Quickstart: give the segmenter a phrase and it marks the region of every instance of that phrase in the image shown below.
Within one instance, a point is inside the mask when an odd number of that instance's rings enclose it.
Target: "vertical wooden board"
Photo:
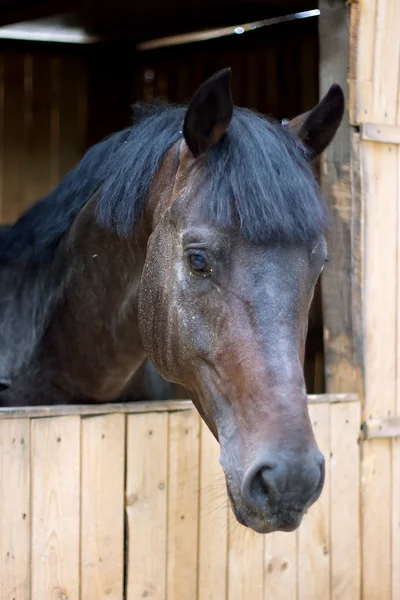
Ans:
[[[310,508],[299,529],[298,558],[298,600],[324,600],[330,598],[330,526],[329,522],[330,500],[330,471],[329,467],[330,447],[330,419],[329,404],[320,404],[309,407],[310,417],[319,448],[326,460],[325,479],[324,488],[320,497],[314,505]]]
[[[392,545],[391,549],[392,557],[392,600],[400,600],[400,439],[392,439],[392,466],[391,470],[392,484],[392,531],[391,535]],[[397,250],[397,356],[396,367],[397,371],[396,376],[397,385],[396,394],[396,415],[400,415],[400,318],[400,248],[398,243]],[[397,206],[400,207],[400,148],[398,145],[397,150]],[[397,221],[397,239],[400,240],[400,216],[398,212]],[[399,112],[400,110],[400,101],[399,103]]]
[[[357,34],[356,83],[357,107],[356,122],[358,123],[372,119],[372,86],[374,62],[374,45],[376,29],[376,13],[378,0],[362,0],[359,4],[358,30]]]
[[[125,474],[125,417],[121,414],[112,414],[82,419],[81,537],[81,593],[80,600],[93,600],[93,598],[106,598],[110,600],[123,600],[124,562],[124,496]]]
[[[400,47],[400,2],[396,0],[379,0],[377,4],[377,17],[375,23],[375,43],[373,81],[373,121],[380,123],[396,123],[397,114]]]
[[[231,510],[229,511],[228,558],[228,589],[227,600],[263,600],[263,566],[264,558],[263,554],[264,546],[264,536],[256,533],[238,524]]]
[[[360,598],[361,578],[360,564],[361,560],[360,529],[360,475],[359,471],[360,459],[359,439],[361,416],[359,402],[332,404],[331,409],[330,421],[331,425],[331,454],[330,463],[331,481],[330,485],[331,523],[331,567],[332,571],[331,580],[331,600],[352,600]]]
[[[364,323],[365,341],[365,418],[374,417],[379,418],[394,414],[396,395],[396,328],[393,321],[397,306],[397,177],[397,153],[395,147],[385,144],[362,142],[362,171],[365,195],[366,226],[364,272],[365,281],[364,290],[365,319]]]
[[[226,594],[227,546],[228,502],[224,475],[219,462],[220,446],[202,420],[201,423],[200,486],[200,504],[198,590],[197,600],[225,600]]]
[[[26,177],[25,144],[25,135],[24,116],[25,110],[24,87],[24,54],[7,54],[4,58],[4,112],[2,144],[2,222],[7,223],[13,223],[23,210],[24,190],[24,181]]]
[[[400,439],[396,438],[392,440],[392,520],[391,543],[391,555],[392,577],[392,600],[400,600]]]
[[[265,541],[264,585],[264,600],[297,600],[297,532],[287,533],[277,532],[266,536]]]
[[[391,492],[391,440],[367,440],[363,446],[362,479],[362,580],[363,600],[391,600],[391,532],[392,524],[390,504]]]
[[[169,416],[169,445],[168,468],[168,535],[167,558],[167,600],[184,600],[196,598],[198,553],[198,497],[199,475],[199,415],[195,410],[172,413]]]
[[[0,420],[0,565],[0,600],[30,600],[30,451],[30,419]]]
[[[167,412],[132,415],[128,416],[126,505],[128,530],[127,600],[138,600],[146,597],[152,600],[164,600],[166,596],[166,568],[167,522],[168,416]]]
[[[27,142],[27,150],[26,181],[24,200],[24,209],[49,192],[51,188],[52,179],[51,175],[52,165],[52,110],[53,106],[52,69],[51,56],[36,54],[32,55],[32,86],[31,107],[32,113]]]
[[[80,59],[64,56],[60,58],[60,82],[59,119],[60,135],[58,153],[59,151],[59,178],[61,178],[77,164],[85,151],[87,122],[86,116],[87,90],[87,81],[86,64]]]
[[[65,598],[72,600],[79,600],[80,506],[80,418],[76,416],[33,419],[31,430],[31,473],[32,483],[31,500],[32,526],[31,565],[31,600],[58,600]]]
[[[390,315],[395,315],[397,306],[397,185],[397,153],[395,147],[385,144],[363,142],[361,150],[362,172],[365,197],[366,229],[365,239],[364,280],[365,388],[364,418],[389,416],[394,414],[396,399],[396,328]],[[391,545],[392,515],[390,509],[377,511],[377,507],[387,507],[392,494],[391,473],[391,440],[367,440],[363,446],[362,473],[362,581],[364,600],[372,600],[378,597],[382,600],[388,600],[391,596]]]

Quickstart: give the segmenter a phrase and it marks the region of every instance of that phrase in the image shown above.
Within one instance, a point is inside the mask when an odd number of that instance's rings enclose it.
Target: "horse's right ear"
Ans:
[[[297,117],[290,121],[286,126],[291,128],[312,152],[314,156],[321,154],[330,143],[334,137],[344,115],[345,101],[343,91],[339,85],[334,84],[330,88],[327,93],[317,105],[312,110]]]
[[[219,142],[228,129],[232,118],[233,110],[233,105],[230,88],[230,83],[231,69],[224,69],[214,75],[202,84],[195,94],[187,110],[184,121],[183,130],[183,134],[187,145],[194,156],[197,156],[206,151]]]

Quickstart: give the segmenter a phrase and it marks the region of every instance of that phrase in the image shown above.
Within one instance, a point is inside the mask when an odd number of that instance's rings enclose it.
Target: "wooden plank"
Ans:
[[[220,446],[203,421],[201,421],[200,488],[200,508],[198,585],[197,600],[218,600],[226,598],[227,543],[228,511],[228,502],[224,475],[219,463]]]
[[[228,589],[227,600],[263,600],[263,567],[264,559],[263,555],[264,545],[264,536],[258,534],[238,524],[231,510],[229,512],[229,548],[228,553]]]
[[[366,221],[365,249],[364,321],[365,343],[365,392],[364,419],[386,418],[394,415],[396,400],[396,329],[393,325],[393,319],[387,316],[396,314],[397,304],[397,157],[396,147],[363,141],[362,152],[362,170],[365,195],[365,204],[368,209]],[[383,600],[391,599],[391,544],[390,540],[392,525],[391,511],[376,511],[376,507],[388,501],[392,493],[391,475],[392,463],[390,440],[371,440],[363,445],[362,489],[363,508],[362,512],[363,592],[365,600],[372,600],[377,597]],[[379,574],[379,578],[374,577],[375,569]]]
[[[396,439],[392,439],[391,445],[392,461],[392,530],[391,535],[392,545],[391,549],[392,557],[392,600],[400,600],[400,439]],[[398,433],[400,438],[400,387],[399,383],[400,379],[400,322],[399,318],[400,312],[400,249],[398,243],[397,250],[397,344],[396,378],[397,382],[396,397],[396,414],[399,419],[399,429]],[[400,206],[400,151],[397,147],[397,206]],[[398,241],[400,238],[400,217],[398,213],[397,232]],[[399,81],[399,91],[400,89],[400,79]]]
[[[168,400],[164,401],[140,401],[129,403],[112,403],[83,405],[57,405],[47,406],[15,407],[0,407],[0,419],[23,418],[33,418],[74,415],[87,416],[103,415],[115,413],[134,414],[138,414],[152,412],[169,412],[191,410],[195,407],[190,400]],[[333,394],[320,394],[310,395],[307,397],[310,404],[318,404],[350,402],[358,402],[359,398],[357,394],[353,393]]]
[[[397,307],[397,157],[396,148],[387,145],[365,142],[362,147],[362,167],[366,205],[368,209],[366,221],[365,244],[365,277],[364,294],[365,314],[364,318],[365,346],[365,417],[369,419],[393,415],[396,401],[396,329],[393,325],[393,320],[387,315],[395,315]]]
[[[392,590],[392,600],[400,600],[400,476],[400,438],[392,440],[391,444],[392,448],[392,512],[391,535],[391,554],[392,576],[391,588]]]
[[[318,600],[330,598],[330,556],[331,552],[330,539],[330,471],[329,466],[330,448],[330,405],[310,406],[310,416],[318,446],[326,460],[326,472],[324,489],[318,501],[310,508],[299,529],[298,536],[298,600]]]
[[[264,587],[264,600],[297,600],[297,574],[298,568],[297,545],[298,532],[288,533],[277,532],[266,536],[265,541]]]
[[[82,419],[82,448],[81,511],[81,591],[80,600],[93,600],[93,598],[106,598],[110,600],[123,600],[124,564],[124,502],[125,468],[125,417],[121,414],[103,416]]]
[[[31,429],[32,499],[32,548],[31,571],[31,600],[58,599],[79,600],[79,536],[80,512],[80,418],[75,416],[33,420]]]
[[[51,57],[34,53],[32,57],[32,104],[31,108],[32,112],[27,143],[26,184],[24,198],[24,210],[34,202],[49,192],[51,188],[51,167],[53,158],[52,145],[52,103],[53,99],[52,88],[52,78]]]
[[[360,449],[359,444],[360,416],[360,404],[339,404],[330,406],[331,447],[330,460],[330,507],[331,529],[331,600],[352,600],[360,598],[361,586],[361,568],[360,509]]]
[[[30,509],[30,423],[28,419],[17,419],[11,422],[0,420],[0,557],[0,600],[30,600],[30,524],[31,520]]]
[[[198,495],[199,473],[199,417],[197,412],[193,411],[173,413],[169,415],[168,475],[168,536],[167,559],[167,599],[172,600],[185,600],[191,598],[196,598],[197,584],[198,540]]]
[[[322,291],[324,322],[325,360],[325,372],[326,388],[328,392],[354,392],[360,389],[361,372],[354,364],[354,343],[352,328],[352,286],[351,267],[352,203],[350,169],[350,135],[349,116],[346,109],[343,121],[334,139],[321,158],[321,186],[332,216],[333,225],[327,236],[330,262],[326,265],[322,278]],[[320,56],[320,94],[324,95],[333,83],[341,84],[348,99],[348,86],[347,81],[349,54],[349,10],[345,3],[319,0],[321,14],[319,20]]]
[[[400,437],[400,417],[389,417],[387,418],[372,418],[367,420],[363,425],[363,435],[364,439],[386,439]]]
[[[375,25],[375,40],[372,89],[373,113],[373,121],[385,123],[396,123],[397,114],[400,47],[400,2],[391,0],[378,0],[377,5],[377,11]]]
[[[7,223],[13,223],[21,213],[23,209],[25,171],[26,167],[25,158],[25,123],[24,119],[25,113],[24,80],[24,56],[20,54],[6,54],[4,61],[4,112],[2,148],[3,152],[3,174],[1,183],[2,187],[2,222]]]
[[[362,578],[363,600],[391,600],[391,538],[392,522],[391,511],[388,506],[391,495],[391,470],[390,441],[384,440],[371,440],[363,445],[362,481]],[[376,511],[379,506],[388,508]]]
[[[360,126],[360,138],[364,141],[370,141],[393,144],[400,144],[400,125],[393,125],[382,123],[362,123]]]
[[[128,533],[127,599],[132,600],[147,598],[157,600],[164,600],[166,596],[166,561],[167,539],[167,488],[168,466],[167,462],[168,432],[168,414],[152,414],[132,415],[128,416],[126,505]]]
[[[86,85],[86,62],[82,58],[61,56],[59,70],[60,75],[60,109],[59,117],[60,135],[58,153],[59,151],[59,178],[62,177],[78,163],[85,150],[86,142],[86,130],[87,126],[86,111],[87,96]]]
[[[377,4],[378,0],[363,0],[359,5],[356,47],[357,47],[356,68],[356,81],[355,92],[356,96],[355,119],[356,123],[371,120],[372,114],[372,88],[374,57],[374,45],[376,31],[375,27],[376,19]],[[354,6],[351,10],[355,10]]]

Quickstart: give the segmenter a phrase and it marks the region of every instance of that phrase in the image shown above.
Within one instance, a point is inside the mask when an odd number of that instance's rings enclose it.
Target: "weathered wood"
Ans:
[[[231,510],[229,512],[229,529],[228,540],[229,544],[228,557],[228,581],[227,600],[261,600],[263,597],[263,571],[264,559],[263,555],[264,545],[264,537],[249,530],[238,524]]]
[[[398,417],[376,418],[367,419],[363,426],[363,435],[364,439],[386,439],[400,437],[400,416]]]
[[[386,143],[391,144],[400,144],[400,125],[394,125],[379,123],[362,123],[360,126],[360,139],[364,141],[369,141]]]
[[[214,600],[226,598],[226,577],[222,575],[227,570],[227,543],[228,511],[228,502],[224,476],[219,461],[220,450],[219,445],[208,429],[204,422],[201,422],[200,453],[200,504],[198,586],[197,600]]]
[[[269,535],[265,538],[264,569],[264,600],[297,600],[297,574],[299,566],[299,558],[301,564],[301,558],[297,554],[297,543],[298,533],[292,533],[290,534],[278,532]]]
[[[80,596],[79,586],[80,534],[80,458],[81,454],[80,433],[80,419],[76,416],[58,418],[33,420],[31,434],[32,440],[31,451],[32,473],[32,525],[31,592],[31,600],[58,599],[78,600]]]
[[[65,405],[43,406],[21,407],[4,407],[0,408],[0,419],[49,417],[74,415],[85,416],[103,415],[115,413],[136,414],[152,412],[170,412],[186,410],[191,410],[195,407],[190,400],[167,400],[165,401],[140,401],[129,403],[114,403],[82,405]],[[314,404],[358,402],[358,394],[353,393],[345,394],[335,394],[326,394],[308,395],[308,403]]]
[[[168,475],[168,534],[167,557],[167,597],[179,600],[188,598],[196,598],[197,584],[198,542],[198,495],[199,473],[199,415],[194,411],[189,412],[177,412],[169,415]]]
[[[330,405],[310,406],[310,416],[318,445],[327,462],[325,484],[320,498],[309,510],[303,521],[298,533],[298,555],[299,559],[298,586],[299,593],[298,600],[319,600],[330,597],[330,497],[331,475],[329,466],[330,452]]]
[[[368,142],[362,142],[362,172],[365,204],[367,208],[365,238],[364,328],[365,338],[365,388],[364,421],[395,415],[396,403],[396,366],[397,333],[394,323],[397,307],[397,217],[397,154],[395,146]],[[392,516],[390,510],[377,512],[375,507],[384,505],[392,495],[391,473],[392,469],[391,441],[382,439],[369,441],[363,445],[362,483],[363,487],[362,533],[363,563],[363,592],[365,600],[372,600],[378,596],[382,600],[388,600],[391,596],[391,542]],[[379,579],[373,576],[374,569],[380,574]]]
[[[82,422],[82,449],[81,506],[81,591],[80,600],[93,600],[93,598],[107,598],[107,600],[122,600],[124,575],[124,511],[125,457],[125,417],[121,413],[106,416],[86,418]]]
[[[126,502],[128,547],[127,582],[127,600],[140,600],[145,597],[151,600],[164,600],[166,596],[167,524],[168,438],[168,413],[132,415],[128,416],[127,442],[127,469]]]
[[[30,423],[28,419],[16,419],[12,422],[0,421],[0,558],[0,600],[30,600],[30,526],[31,522],[30,505]]]
[[[333,141],[322,156],[321,165],[321,186],[332,215],[333,225],[327,236],[330,263],[326,266],[322,279],[322,290],[324,322],[326,387],[328,392],[341,392],[358,391],[360,387],[361,372],[354,360],[354,347],[352,315],[352,270],[351,247],[352,221],[352,204],[350,170],[350,129],[348,112],[346,111],[343,121]],[[341,84],[348,99],[347,79],[349,58],[349,7],[343,2],[332,2],[328,0],[318,0],[321,13],[319,20],[320,58],[320,94],[324,95],[333,83]]]
[[[330,447],[330,467],[331,477],[330,481],[331,555],[331,600],[352,600],[360,598],[361,576],[360,519],[353,516],[360,514],[360,450],[358,436],[360,420],[360,404],[339,404],[330,406],[330,428],[331,432]]]

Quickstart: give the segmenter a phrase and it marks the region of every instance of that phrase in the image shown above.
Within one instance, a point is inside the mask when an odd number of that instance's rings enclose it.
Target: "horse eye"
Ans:
[[[197,275],[208,276],[211,272],[211,267],[208,262],[207,258],[204,254],[197,252],[190,252],[188,255],[188,262],[191,270]]]

